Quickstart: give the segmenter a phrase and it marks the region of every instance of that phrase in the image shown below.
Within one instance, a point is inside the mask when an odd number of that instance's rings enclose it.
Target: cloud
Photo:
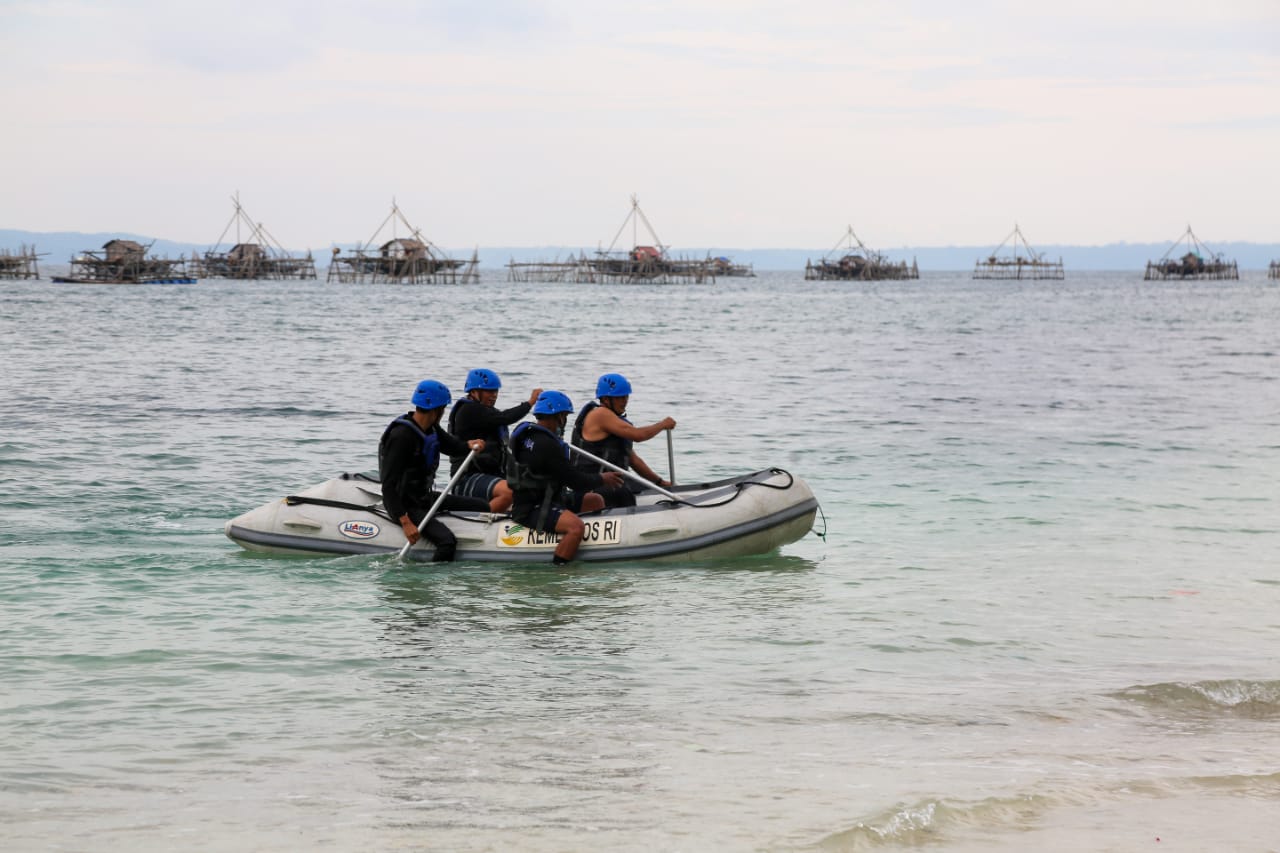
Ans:
[[[49,227],[99,230],[124,217],[130,230],[183,229],[197,239],[236,187],[248,203],[300,246],[362,234],[395,194],[435,240],[446,243],[595,242],[631,192],[638,191],[672,243],[794,245],[850,221],[877,244],[987,239],[1028,208],[1064,234],[1028,222],[1046,241],[1139,239],[1166,231],[1165,211],[1190,202],[1169,178],[1187,163],[1216,162],[1215,192],[1195,201],[1222,207],[1242,238],[1270,239],[1260,199],[1280,193],[1266,150],[1280,144],[1272,102],[1280,80],[1280,60],[1272,50],[1280,9],[1267,2],[1111,4],[1085,0],[1061,8],[999,2],[805,2],[659,0],[643,5],[565,1],[476,3],[448,0],[252,4],[238,0],[203,8],[138,0],[100,3],[0,4],[0,73],[16,81],[7,106],[26,118],[23,133],[0,137],[0,157],[39,165],[9,188],[10,211],[47,211]],[[111,182],[131,175],[136,205],[122,199]],[[182,185],[184,205],[154,203]]]

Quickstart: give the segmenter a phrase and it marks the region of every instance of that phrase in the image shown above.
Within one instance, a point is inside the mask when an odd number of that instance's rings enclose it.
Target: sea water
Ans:
[[[1280,839],[1280,286],[1254,271],[1238,282],[1141,282],[1139,273],[1074,273],[1064,282],[973,282],[964,274],[930,274],[912,282],[806,283],[794,272],[684,286],[507,285],[495,271],[479,285],[418,287],[205,281],[193,287],[102,287],[29,282],[0,284],[0,845],[6,850],[898,850],[1278,850]],[[808,481],[823,506],[817,532],[768,556],[681,564],[403,565],[388,557],[278,559],[244,552],[221,533],[227,518],[343,472],[376,470],[376,440],[422,378],[439,378],[459,393],[467,370],[481,365],[502,374],[501,406],[516,405],[535,387],[564,389],[580,407],[607,370],[632,379],[631,419],[640,425],[673,416],[676,480],[697,482],[777,465]],[[655,470],[668,469],[661,437],[639,448]]]

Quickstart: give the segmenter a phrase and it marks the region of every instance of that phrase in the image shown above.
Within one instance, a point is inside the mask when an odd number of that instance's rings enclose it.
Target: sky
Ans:
[[[1280,242],[1280,3],[1275,0],[1074,0],[1070,2],[759,0],[397,0],[191,3],[184,0],[0,0],[0,70],[5,120],[0,132],[0,228],[47,231],[125,232],[212,245],[232,217],[232,195],[287,248],[319,248],[370,240],[395,202],[424,236],[441,246],[610,246],[636,197],[661,242],[672,247],[833,247],[850,224],[868,246],[995,245],[1018,224],[1032,245],[1174,241],[1190,223],[1205,241]]]

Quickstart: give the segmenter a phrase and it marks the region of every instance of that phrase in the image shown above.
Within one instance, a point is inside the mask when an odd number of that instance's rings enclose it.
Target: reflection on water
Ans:
[[[580,563],[565,567],[505,567],[459,563],[444,569],[404,568],[395,563],[378,577],[389,611],[374,618],[397,640],[430,646],[436,633],[449,630],[498,631],[516,630],[529,635],[551,635],[580,623],[626,620],[637,609],[655,604],[649,597],[664,584],[682,587],[702,579],[709,585],[727,581],[726,573],[774,576],[770,585],[739,588],[738,593],[761,589],[773,598],[772,606],[780,606],[795,592],[809,587],[776,582],[780,579],[812,572],[818,563],[802,557],[775,553],[729,560],[718,560],[675,565],[668,563],[600,564]]]

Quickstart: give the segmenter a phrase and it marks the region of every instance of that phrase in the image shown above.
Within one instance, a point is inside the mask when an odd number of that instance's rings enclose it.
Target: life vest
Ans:
[[[504,424],[495,429],[484,433],[464,435],[457,430],[456,425],[458,412],[465,404],[484,405],[468,396],[458,400],[450,412],[448,431],[464,441],[479,439],[485,440],[485,449],[476,456],[468,470],[472,473],[483,473],[495,476],[504,476],[509,436],[509,428]],[[466,456],[451,456],[451,474],[456,473]]]
[[[629,470],[633,442],[616,435],[609,434],[603,439],[595,441],[586,441],[583,436],[583,429],[587,415],[602,404],[594,400],[584,405],[576,418],[572,434],[572,444],[614,465]],[[577,456],[574,463],[577,467],[595,472],[600,472],[605,469],[597,463],[583,456]],[[619,416],[625,423],[632,423],[625,417]]]
[[[421,494],[429,490],[439,465],[440,457],[439,441],[434,429],[429,433],[423,431],[413,419],[411,414],[405,414],[395,419],[389,424],[380,438],[378,454],[380,478],[385,481],[387,477],[385,456],[388,438],[392,431],[402,425],[407,427],[421,438],[420,457],[414,459],[416,464],[404,473],[401,485],[401,491],[406,494]]]
[[[525,459],[533,448],[534,438],[529,432],[538,431],[552,438],[562,448],[567,460],[570,453],[569,446],[552,431],[535,422],[521,422],[510,435],[510,452],[507,457],[506,472],[508,484],[515,494],[526,493],[540,500],[549,492],[555,493],[563,486],[561,482],[548,475],[533,471]]]

